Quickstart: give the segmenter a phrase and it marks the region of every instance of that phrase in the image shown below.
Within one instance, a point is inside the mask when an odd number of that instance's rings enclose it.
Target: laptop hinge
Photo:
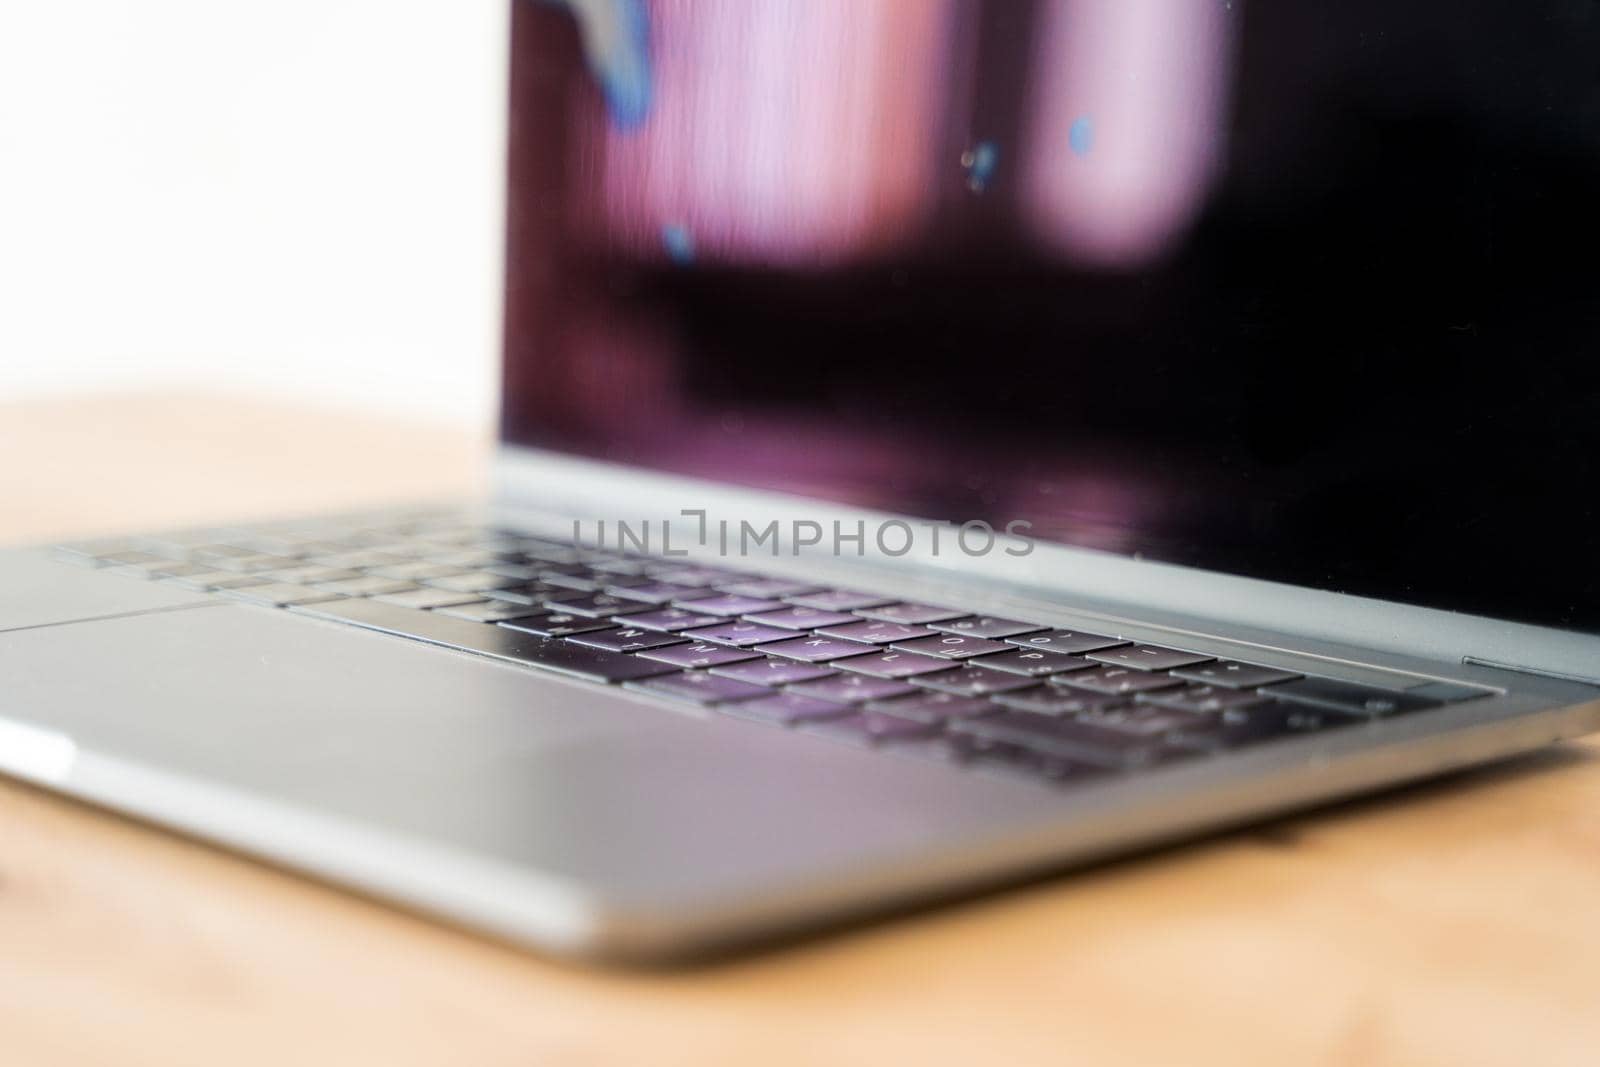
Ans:
[[[1600,676],[1583,675],[1560,672],[1526,666],[1505,663],[1469,655],[1463,657],[1463,664],[1535,676],[1548,679],[1596,686],[1600,686]]]

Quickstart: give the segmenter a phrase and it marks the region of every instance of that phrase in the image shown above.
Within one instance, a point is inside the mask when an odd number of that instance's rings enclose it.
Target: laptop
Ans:
[[[1600,363],[1600,210],[1600,10],[1571,0],[1215,3],[1102,0],[520,1],[512,5],[502,431],[492,500],[173,531],[0,553],[0,768],[14,776],[557,955],[636,962],[682,959],[974,892],[1531,750],[1600,726]]]

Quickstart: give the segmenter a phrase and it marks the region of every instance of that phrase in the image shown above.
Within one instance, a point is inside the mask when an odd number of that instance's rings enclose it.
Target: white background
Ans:
[[[0,400],[79,390],[180,387],[226,388],[457,421],[487,420],[493,403],[498,332],[505,0],[0,0]]]

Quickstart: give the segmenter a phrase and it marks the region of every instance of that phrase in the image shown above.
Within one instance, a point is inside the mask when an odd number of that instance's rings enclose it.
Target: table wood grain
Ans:
[[[1600,748],[1588,741],[1381,797],[695,970],[645,974],[589,971],[563,965],[16,783],[0,782],[0,1064],[494,1064],[737,1063],[1216,1065],[1584,1065],[1600,1064]],[[0,541],[15,542],[482,491],[489,445],[485,434],[213,395],[98,397],[0,406]]]

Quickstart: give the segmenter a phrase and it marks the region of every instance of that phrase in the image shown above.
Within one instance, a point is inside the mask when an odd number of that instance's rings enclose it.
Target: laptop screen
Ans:
[[[511,443],[953,522],[1024,523],[1034,538],[1302,585],[1595,632],[1600,621],[1600,2],[1572,0],[514,0],[504,435]]]

